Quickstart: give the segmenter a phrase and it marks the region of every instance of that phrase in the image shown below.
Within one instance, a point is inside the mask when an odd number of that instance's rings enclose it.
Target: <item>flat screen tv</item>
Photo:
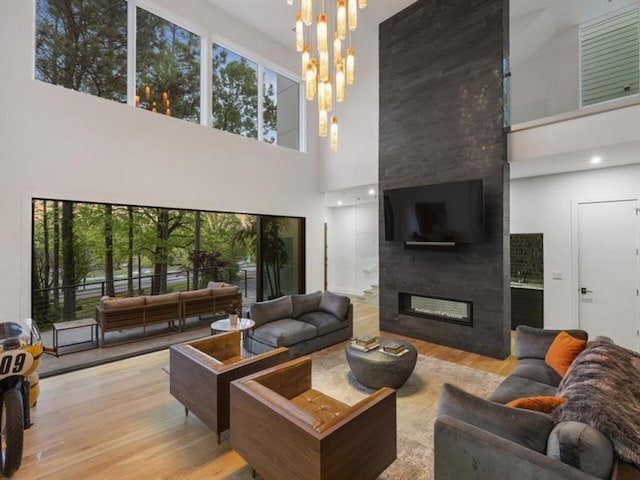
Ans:
[[[384,202],[385,236],[386,241],[403,241],[407,247],[416,246],[450,246],[467,243],[478,243],[484,241],[484,195],[482,178],[476,180],[383,190]]]

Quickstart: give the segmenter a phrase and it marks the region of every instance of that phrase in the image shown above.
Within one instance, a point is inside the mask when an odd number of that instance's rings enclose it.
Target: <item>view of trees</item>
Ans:
[[[234,241],[240,231],[246,232],[255,222],[255,217],[242,215],[145,207],[46,200],[33,200],[34,231],[33,236],[33,315],[42,328],[56,321],[92,316],[94,306],[102,295],[133,296],[140,293],[157,294],[207,286],[207,282],[233,279],[238,269],[238,262],[255,256],[254,244]],[[168,285],[168,271],[182,271],[179,281]],[[84,292],[89,291],[80,298],[78,292]]]
[[[127,101],[127,2],[123,0],[37,0],[36,5],[36,60],[35,77],[40,80],[90,94],[124,103]]]
[[[200,56],[201,44],[200,37],[174,24],[143,9],[137,8],[136,50],[136,105],[145,109],[198,123],[200,119]]]

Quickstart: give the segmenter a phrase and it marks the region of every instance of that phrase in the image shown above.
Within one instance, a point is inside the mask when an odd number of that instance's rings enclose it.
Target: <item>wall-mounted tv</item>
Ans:
[[[386,241],[402,241],[407,247],[416,246],[451,246],[464,243],[478,243],[484,241],[484,192],[482,179],[384,190],[384,202],[385,237]]]

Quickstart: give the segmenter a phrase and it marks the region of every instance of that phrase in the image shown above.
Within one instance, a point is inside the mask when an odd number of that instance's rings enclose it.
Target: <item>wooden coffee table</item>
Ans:
[[[350,345],[346,347],[345,352],[348,363],[352,372],[358,381],[369,388],[376,389],[383,387],[399,388],[407,381],[414,369],[417,361],[417,351],[414,346],[407,342],[397,339],[378,337],[380,345],[379,349],[364,352]],[[396,343],[403,345],[408,351],[399,357],[379,351],[385,344]]]

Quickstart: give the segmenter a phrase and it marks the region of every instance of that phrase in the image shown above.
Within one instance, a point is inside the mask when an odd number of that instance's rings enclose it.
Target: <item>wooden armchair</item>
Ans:
[[[310,480],[373,480],[396,459],[396,390],[384,387],[351,407],[311,388],[311,357],[301,357],[231,383],[231,414],[230,445],[266,480],[295,480],[303,478]]]
[[[170,350],[170,393],[185,406],[185,414],[191,411],[217,434],[219,444],[221,433],[229,429],[229,385],[231,381],[284,362],[289,358],[288,349],[280,348],[261,354],[249,357],[243,356],[240,344],[240,332],[228,332],[194,341],[172,346]]]

